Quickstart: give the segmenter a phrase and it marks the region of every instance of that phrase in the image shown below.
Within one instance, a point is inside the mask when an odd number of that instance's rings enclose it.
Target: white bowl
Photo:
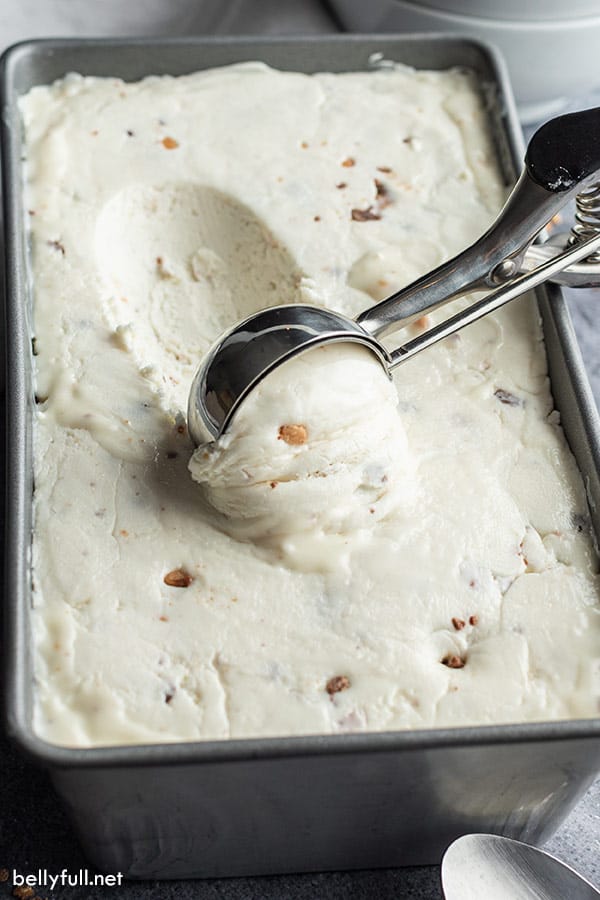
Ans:
[[[413,0],[414,3],[455,14],[503,20],[513,19],[539,22],[578,17],[593,17],[598,14],[598,0],[564,0]]]
[[[543,12],[539,5],[521,0],[522,14],[519,18],[501,18],[500,6],[515,15],[520,0],[505,0],[502,4],[488,0],[426,0],[422,3],[401,0],[330,0],[343,23],[352,30],[380,32],[447,32],[477,38],[497,46],[506,58],[522,121],[527,123],[541,120],[564,107],[575,98],[600,87],[600,11],[596,0],[570,0],[570,4],[561,3],[562,15],[558,17],[559,0],[543,0]],[[477,8],[481,15],[468,14],[467,10]],[[464,12],[447,11],[451,6]],[[585,11],[593,8],[595,13],[586,15]]]

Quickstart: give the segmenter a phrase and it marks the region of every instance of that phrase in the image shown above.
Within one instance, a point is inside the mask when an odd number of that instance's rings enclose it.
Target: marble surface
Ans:
[[[72,888],[40,893],[44,897],[59,897],[70,900],[103,900],[110,897],[131,900],[146,898],[219,900],[247,900],[251,898],[309,900],[365,900],[393,898],[403,900],[437,900],[442,896],[437,866],[389,870],[299,875],[262,878],[175,882],[131,882],[119,888]],[[32,873],[42,866],[54,874],[64,867],[73,872],[87,865],[64,813],[45,774],[33,767],[4,740],[0,738],[0,868]],[[231,33],[316,33],[337,30],[337,24],[316,0],[240,0],[230,4],[214,30]],[[600,885],[600,782],[598,780],[545,847],[573,866],[593,882]],[[568,301],[587,370],[596,400],[600,405],[600,290],[567,291]],[[573,108],[600,104],[600,97],[573,100]],[[0,883],[0,898],[12,896],[11,880]]]

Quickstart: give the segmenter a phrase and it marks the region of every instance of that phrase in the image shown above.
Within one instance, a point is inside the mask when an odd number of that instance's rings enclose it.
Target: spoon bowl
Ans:
[[[349,341],[366,345],[375,355],[387,372],[391,358],[384,347],[356,321],[324,308],[294,304],[267,308],[238,323],[215,343],[204,359],[192,382],[188,407],[188,431],[196,445],[213,440],[226,430],[234,413],[249,392],[277,366],[300,353],[330,342]]]
[[[571,868],[549,854],[528,844],[496,835],[486,834],[470,834],[462,837],[453,842],[444,855],[441,874],[445,900],[543,900],[598,900],[600,893],[595,887]]]

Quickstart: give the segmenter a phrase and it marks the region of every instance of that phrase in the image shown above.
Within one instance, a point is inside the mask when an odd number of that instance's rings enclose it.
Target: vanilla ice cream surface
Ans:
[[[599,592],[585,491],[552,404],[535,300],[524,298],[402,365],[392,381],[364,346],[334,344],[299,355],[269,375],[249,396],[218,443],[193,448],[184,422],[189,388],[199,360],[222,331],[258,309],[287,302],[316,303],[353,316],[462,249],[488,227],[506,196],[474,78],[464,71],[418,72],[398,65],[364,73],[302,75],[248,63],[177,78],[155,77],[136,83],[71,75],[51,86],[34,88],[21,102],[25,131],[26,210],[31,238],[36,393],[33,570],[36,732],[52,743],[79,746],[449,726],[592,716],[598,713]],[[440,318],[439,312],[409,329],[411,336]]]

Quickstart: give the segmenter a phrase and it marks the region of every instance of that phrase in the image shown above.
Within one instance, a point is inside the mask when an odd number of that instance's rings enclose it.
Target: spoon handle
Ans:
[[[370,334],[379,337],[406,325],[457,296],[471,291],[505,282],[519,271],[525,251],[536,235],[560,209],[578,193],[597,179],[600,168],[600,107],[559,117],[543,125],[531,138],[526,152],[523,171],[501,212],[489,230],[467,249],[410,285],[363,312],[356,321]]]
[[[391,354],[391,361],[388,368],[392,370],[421,351],[483,317],[544,282],[568,266],[577,262],[596,250],[600,248],[600,234],[551,259],[529,272],[519,276],[509,283],[494,290],[464,310],[433,327],[426,332],[397,348]]]

